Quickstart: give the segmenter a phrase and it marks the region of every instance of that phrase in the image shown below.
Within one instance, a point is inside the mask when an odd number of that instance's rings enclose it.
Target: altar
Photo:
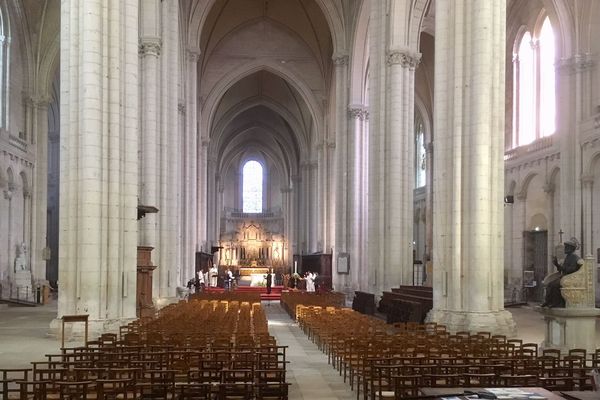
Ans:
[[[248,286],[255,287],[266,286],[266,276],[269,272],[270,268],[268,267],[239,267],[239,275],[238,286]]]

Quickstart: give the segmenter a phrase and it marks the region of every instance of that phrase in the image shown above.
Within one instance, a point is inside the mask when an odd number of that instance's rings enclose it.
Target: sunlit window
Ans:
[[[514,124],[513,147],[530,144],[537,139],[551,135],[555,132],[556,122],[555,67],[555,48],[554,33],[549,19],[546,17],[537,35],[533,36],[529,31],[523,34],[513,58],[514,64]]]
[[[426,185],[426,152],[424,140],[424,135],[423,122],[419,114],[416,114],[415,119],[415,187],[417,188],[422,187]]]
[[[555,132],[556,124],[555,66],[554,68],[555,58],[555,43],[554,34],[552,27],[548,18],[546,18],[541,28],[539,40],[540,63],[540,136],[543,137],[551,135]]]
[[[262,213],[263,174],[263,167],[258,161],[249,161],[244,164],[243,171],[243,213]]]

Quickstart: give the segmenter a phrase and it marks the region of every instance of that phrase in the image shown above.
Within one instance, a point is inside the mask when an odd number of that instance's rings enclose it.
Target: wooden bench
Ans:
[[[352,309],[366,315],[374,315],[375,311],[375,298],[374,294],[364,292],[356,291],[355,294],[352,305]]]
[[[386,319],[388,323],[403,322],[423,322],[428,312],[432,309],[433,303],[433,297],[431,288],[424,289],[421,287],[402,287],[393,289],[391,292],[384,292],[379,305],[379,311],[386,314]]]

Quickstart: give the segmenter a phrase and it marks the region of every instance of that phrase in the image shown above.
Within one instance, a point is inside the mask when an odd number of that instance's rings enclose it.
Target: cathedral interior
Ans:
[[[110,331],[139,315],[139,247],[146,248],[153,273],[145,296],[157,309],[178,300],[178,290],[198,274],[199,254],[207,254],[220,273],[230,268],[237,276],[261,275],[271,270],[276,276],[299,273],[298,261],[304,256],[327,256],[327,288],[343,294],[348,305],[357,291],[372,294],[378,299],[400,285],[431,287],[432,306],[426,318],[456,331],[488,330],[511,336],[519,325],[506,307],[543,302],[545,277],[556,270],[551,260],[569,238],[577,238],[577,255],[588,262],[593,302],[599,302],[600,222],[600,2],[593,0],[89,0],[0,0],[0,300],[38,301],[42,291],[55,303],[49,330],[56,330],[65,315],[88,314],[91,332]]]

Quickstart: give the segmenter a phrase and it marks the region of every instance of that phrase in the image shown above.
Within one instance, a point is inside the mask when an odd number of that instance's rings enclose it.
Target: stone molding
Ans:
[[[348,65],[349,61],[349,56],[346,54],[334,54],[332,57],[332,58],[334,65],[339,66],[344,66]]]
[[[410,52],[406,50],[390,50],[387,55],[386,62],[388,66],[400,65],[404,68],[415,69],[420,62],[421,58],[421,53],[416,53]]]
[[[577,54],[572,57],[559,60],[556,65],[557,71],[563,74],[573,74],[583,72],[592,68],[595,64],[592,54],[588,53],[582,54]]]
[[[139,51],[138,49],[139,54],[143,56],[150,55],[158,57],[161,53],[162,44],[160,39],[156,38],[157,39],[146,39],[141,41],[139,45]]]

